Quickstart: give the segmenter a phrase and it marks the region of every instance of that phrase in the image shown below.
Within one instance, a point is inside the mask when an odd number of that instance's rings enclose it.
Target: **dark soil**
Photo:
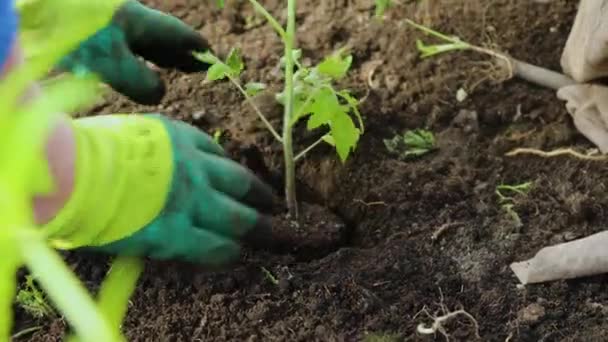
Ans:
[[[416,325],[431,322],[429,315],[463,308],[477,319],[483,341],[608,341],[608,278],[603,276],[520,288],[508,265],[533,255],[543,246],[600,231],[608,219],[608,195],[604,184],[608,171],[603,164],[570,158],[504,157],[512,147],[554,148],[572,146],[583,149],[592,147],[574,130],[565,108],[551,91],[515,79],[503,82],[482,81],[487,75],[484,57],[473,53],[458,53],[421,61],[414,47],[419,34],[402,22],[410,17],[478,44],[491,43],[519,59],[558,70],[561,51],[574,17],[577,0],[554,0],[544,4],[527,0],[443,0],[425,16],[424,6],[407,0],[388,12],[384,22],[373,19],[373,0],[301,0],[298,8],[299,42],[305,59],[314,63],[337,48],[349,45],[354,55],[354,67],[344,84],[364,100],[361,108],[367,128],[353,157],[343,166],[330,148],[320,147],[298,166],[301,200],[312,206],[312,215],[293,233],[302,239],[301,249],[282,253],[245,252],[241,262],[227,270],[210,272],[191,265],[150,262],[134,296],[123,328],[130,341],[359,341],[374,334],[399,341],[445,340],[441,335],[426,337],[416,334]],[[204,76],[166,72],[170,92],[159,107],[140,107],[115,94],[94,113],[159,111],[194,124],[211,134],[217,127],[225,131],[228,148],[281,191],[281,151],[231,84],[202,84]],[[244,79],[265,82],[278,89],[282,86],[277,63],[283,49],[271,28],[261,21],[246,2],[230,1],[223,12],[216,9],[206,0],[147,1],[199,28],[220,55],[234,46],[241,47],[247,63]],[[439,150],[414,161],[401,161],[387,153],[382,140],[412,128],[427,128],[436,133]],[[105,273],[106,258],[72,254],[69,261],[93,290]],[[500,184],[516,184],[533,181],[529,195],[516,197],[514,208],[520,223],[500,207],[494,188]],[[19,311],[17,330],[41,323],[45,328],[29,337],[31,341],[58,341],[64,330],[62,321],[36,323]],[[444,326],[454,341],[474,341],[473,324],[462,316]],[[279,128],[280,108],[263,96],[259,100]],[[272,13],[282,18],[284,1],[262,1]],[[297,134],[299,148],[315,138],[303,130]],[[460,87],[470,93],[467,99],[459,103],[455,95]],[[280,281],[276,286],[260,268],[264,267]],[[454,223],[434,240],[434,233],[447,223]]]

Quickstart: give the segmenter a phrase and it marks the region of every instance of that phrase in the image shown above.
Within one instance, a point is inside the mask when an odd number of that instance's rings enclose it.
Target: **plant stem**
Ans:
[[[269,23],[275,30],[279,35],[283,41],[286,41],[286,33],[282,26],[278,23],[274,17],[261,5],[255,0],[249,0],[249,1],[254,7],[254,9],[264,16]]]
[[[324,141],[323,138],[326,136],[324,135],[312,144],[295,156],[294,161],[296,162],[302,158],[309,152],[313,149],[318,145]]]
[[[283,144],[285,168],[285,193],[288,211],[291,218],[298,220],[297,200],[295,185],[295,165],[292,142],[292,127],[291,122],[294,110],[294,91],[293,87],[294,65],[294,61],[292,51],[294,46],[295,32],[296,0],[288,0],[287,9],[287,31],[284,39],[285,51],[285,92],[286,96],[285,103],[283,123]]]
[[[85,341],[125,341],[119,332],[110,325],[108,320],[98,308],[86,289],[82,286],[78,279],[64,263],[57,253],[48,246],[41,237],[32,233],[19,237],[18,243],[27,266],[39,281],[41,286],[59,309],[81,339]]]
[[[233,83],[242,94],[245,98],[247,102],[254,110],[258,116],[266,126],[267,128],[272,134],[276,140],[282,143],[284,141],[268,120],[253,101],[237,80],[230,76],[228,76],[229,80]]]
[[[44,327],[40,326],[35,326],[33,327],[27,328],[16,333],[12,336],[12,339],[17,339],[26,335],[33,333],[42,329]]]

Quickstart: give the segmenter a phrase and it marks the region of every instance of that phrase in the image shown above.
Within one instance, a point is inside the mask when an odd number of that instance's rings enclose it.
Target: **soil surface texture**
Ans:
[[[476,339],[475,323],[461,314],[442,326],[452,341],[608,341],[608,278],[604,276],[521,287],[509,268],[511,262],[527,259],[544,246],[600,232],[608,220],[608,193],[603,183],[608,172],[604,163],[566,157],[504,156],[517,146],[548,150],[568,146],[584,151],[593,146],[576,132],[563,103],[550,91],[517,79],[499,80],[485,57],[477,53],[459,52],[422,60],[418,54],[415,41],[423,36],[404,22],[407,17],[473,43],[497,48],[519,59],[558,71],[560,56],[576,12],[577,0],[532,1],[526,0],[435,0],[436,7],[428,8],[424,1],[397,1],[381,21],[374,17],[374,0],[311,0],[298,3],[298,46],[302,49],[304,62],[315,63],[340,47],[350,47],[354,60],[349,76],[339,84],[362,99],[361,111],[367,127],[353,156],[343,165],[329,145],[316,149],[298,164],[297,179],[305,220],[299,227],[291,226],[277,209],[274,227],[298,239],[296,248],[275,252],[245,251],[239,263],[215,272],[179,263],[149,262],[131,303],[123,329],[130,341],[445,341],[441,333],[425,336],[416,332],[418,324],[432,324],[433,318],[462,308],[478,321],[480,339]],[[234,158],[251,167],[282,195],[282,151],[231,83],[204,84],[205,75],[162,71],[168,83],[168,94],[159,107],[140,106],[115,93],[93,110],[92,114],[160,112],[191,123],[211,134],[221,128],[224,144]],[[283,87],[278,65],[284,48],[270,26],[245,1],[228,1],[225,10],[218,10],[210,0],[149,0],[145,3],[176,15],[201,32],[220,56],[234,47],[240,48],[247,64],[242,80],[268,83],[272,92]],[[401,160],[387,151],[383,140],[416,128],[428,129],[436,135],[438,150],[413,160]],[[107,258],[71,252],[66,258],[93,291],[107,271]],[[17,308],[17,331],[36,325],[43,328],[20,341],[60,341],[66,330],[65,321],[33,320]],[[498,185],[533,182],[528,194],[514,196],[510,210],[501,204],[495,190]],[[276,127],[280,127],[281,109],[267,93],[255,98]],[[286,1],[260,1],[280,22],[284,22]],[[303,125],[296,132],[297,151],[316,139]]]

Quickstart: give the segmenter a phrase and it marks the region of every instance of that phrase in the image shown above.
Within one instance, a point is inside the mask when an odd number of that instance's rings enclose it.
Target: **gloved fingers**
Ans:
[[[558,90],[557,94],[559,99],[566,101],[566,107],[573,119],[574,124],[579,132],[592,142],[603,153],[608,153],[608,87],[599,86],[597,85],[581,84],[564,87]]]
[[[557,96],[559,100],[566,101],[566,107],[569,114],[574,115],[577,109],[582,106],[585,100],[586,96],[590,91],[590,85],[570,85],[572,86],[561,87],[557,92]]]
[[[213,233],[237,240],[241,240],[247,242],[258,243],[268,239],[272,239],[271,219],[268,217],[220,192],[209,189],[209,191],[206,195],[204,201],[200,201],[195,207],[194,220],[196,226],[201,227]]]
[[[209,44],[198,32],[176,17],[148,7],[143,5],[137,1],[130,0],[121,8],[115,17],[116,22],[122,27],[126,34],[129,45],[135,53],[163,68],[174,68],[184,72],[192,72],[208,70],[209,65],[193,57],[192,52],[203,52],[209,49]]]
[[[141,104],[149,105],[158,104],[164,96],[166,91],[164,83],[157,73],[146,66],[145,62],[139,60],[131,51],[127,45],[122,32],[116,27],[108,26],[83,43],[79,48],[59,62],[59,68],[73,73],[92,72],[97,75],[107,84],[118,92]]]
[[[112,255],[135,256],[141,257],[145,256],[157,260],[178,260],[212,266],[221,266],[232,261],[238,257],[240,250],[239,245],[231,239],[190,225],[185,221],[172,223],[172,230],[154,224],[127,238],[101,246],[81,248],[81,250],[102,253]]]
[[[208,266],[215,267],[221,266],[231,262],[238,258],[240,251],[239,245],[231,239],[213,232],[196,227],[191,227],[187,229],[180,229],[172,234],[170,238],[170,244],[164,248],[156,248],[149,253],[149,257],[161,260],[178,259],[183,261],[201,264]]]
[[[238,163],[232,160],[205,153],[199,153],[200,169],[205,171],[214,189],[238,201],[261,211],[266,212],[270,211],[273,206],[273,195],[272,190],[268,185],[264,183],[252,172]]]
[[[575,20],[568,38],[561,59],[561,63],[563,71],[578,82],[585,82],[603,77],[608,75],[608,21],[606,21],[608,14],[608,0],[581,0]]]
[[[172,120],[171,124],[175,127],[177,135],[181,135],[182,138],[187,138],[195,146],[197,150],[207,153],[213,154],[219,156],[225,156],[226,154],[223,148],[213,140],[213,138],[209,135],[195,127],[187,123],[177,120]]]

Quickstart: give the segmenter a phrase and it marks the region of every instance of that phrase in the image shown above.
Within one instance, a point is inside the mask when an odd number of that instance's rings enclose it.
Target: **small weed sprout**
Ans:
[[[375,0],[375,16],[378,17],[382,17],[387,9],[392,5],[392,0]]]
[[[521,195],[526,195],[530,190],[532,186],[532,182],[527,182],[519,184],[513,185],[502,184],[497,186],[495,192],[499,199],[499,203],[501,207],[512,219],[519,228],[522,224],[519,214],[513,209],[515,204],[514,203],[515,198],[506,194],[508,192]]]
[[[28,313],[28,314],[37,319],[50,318],[56,318],[57,315],[53,307],[48,304],[45,294],[35,285],[33,276],[26,276],[26,281],[23,287],[18,292],[16,296],[16,303]]]
[[[297,203],[295,187],[295,163],[320,144],[325,143],[334,147],[341,161],[345,162],[358,143],[359,137],[364,131],[363,121],[358,110],[359,101],[347,90],[336,90],[332,83],[345,77],[352,64],[352,56],[340,50],[327,57],[314,67],[305,67],[299,61],[302,51],[294,48],[295,34],[295,0],[288,0],[287,28],[285,29],[256,0],[249,0],[258,13],[265,17],[281,38],[286,49],[280,62],[284,69],[285,86],[283,91],[276,95],[276,100],[284,106],[283,127],[281,134],[277,132],[269,121],[252,100],[253,96],[266,87],[262,83],[248,83],[243,87],[240,81],[240,76],[245,66],[238,50],[233,49],[224,62],[210,52],[195,52],[195,57],[211,65],[207,74],[207,81],[216,81],[228,78],[238,89],[276,140],[283,145],[285,169],[285,194],[289,214],[292,219],[298,220]],[[307,129],[312,130],[323,127],[328,130],[315,142],[297,154],[293,152],[292,131],[297,122],[307,118]],[[223,1],[218,1],[218,5],[223,6]],[[357,126],[353,119],[353,115],[357,120]]]
[[[261,267],[261,270],[267,280],[271,282],[273,285],[277,286],[279,285],[279,281],[269,270],[264,267]]]
[[[420,129],[406,131],[403,135],[397,135],[390,139],[384,139],[383,142],[388,151],[392,154],[398,155],[400,159],[407,160],[417,158],[437,150],[436,142],[433,133],[427,130]]]
[[[462,40],[456,36],[449,36],[422,25],[418,24],[411,20],[406,19],[406,23],[427,34],[439,39],[442,43],[429,45],[418,39],[416,43],[422,58],[427,58],[449,52],[467,50],[475,51],[502,60],[508,68],[509,76],[510,78],[513,74],[512,60],[506,55],[498,52],[494,50],[475,45]]]

